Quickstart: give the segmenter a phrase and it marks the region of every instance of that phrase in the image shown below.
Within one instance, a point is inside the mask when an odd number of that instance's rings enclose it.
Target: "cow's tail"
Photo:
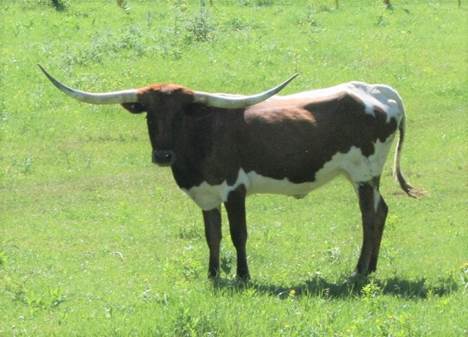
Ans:
[[[406,179],[403,174],[401,170],[400,163],[403,146],[405,134],[405,128],[406,120],[404,108],[402,103],[400,99],[399,104],[403,114],[402,118],[399,125],[399,138],[396,149],[394,159],[393,175],[398,182],[401,188],[410,196],[416,198],[422,197],[426,192],[422,189],[416,188],[411,185]]]

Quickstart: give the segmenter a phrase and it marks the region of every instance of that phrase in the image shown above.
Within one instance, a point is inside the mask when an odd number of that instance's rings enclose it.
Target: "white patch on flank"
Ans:
[[[398,125],[403,115],[403,105],[401,97],[396,90],[387,85],[379,84],[370,84],[354,81],[348,84],[361,94],[358,96],[363,100],[367,110],[370,105],[378,107],[385,112],[386,112],[387,116],[386,122],[389,122],[391,118],[395,118]]]
[[[345,176],[355,184],[369,181],[373,178],[380,175],[393,139],[392,135],[384,142],[377,141],[374,145],[375,146],[374,153],[368,157],[364,156],[359,148],[353,146],[347,153],[337,153],[316,173],[314,182],[294,183],[290,182],[287,178],[281,179],[275,179],[258,174],[254,171],[246,172],[241,168],[238,173],[238,177],[233,185],[228,185],[226,181],[217,185],[211,185],[206,182],[204,182],[187,190],[183,189],[198,206],[204,210],[210,210],[219,207],[220,204],[226,201],[230,192],[236,189],[241,185],[245,187],[247,194],[262,193],[281,194],[301,198],[305,196],[314,189],[319,187],[340,174],[345,174]],[[374,200],[375,204],[378,205],[378,200]]]

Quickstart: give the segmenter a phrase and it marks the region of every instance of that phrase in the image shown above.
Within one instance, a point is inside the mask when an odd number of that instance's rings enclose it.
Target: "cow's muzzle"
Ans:
[[[173,164],[175,160],[175,153],[171,150],[154,150],[152,154],[152,162],[160,166],[169,166]]]

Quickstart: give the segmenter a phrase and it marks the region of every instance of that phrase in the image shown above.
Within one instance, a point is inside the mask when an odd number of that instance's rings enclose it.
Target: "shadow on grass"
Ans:
[[[374,297],[379,294],[388,295],[409,299],[424,299],[431,296],[444,296],[449,294],[458,290],[458,285],[453,276],[437,280],[434,284],[429,284],[426,279],[408,280],[396,277],[381,280],[372,278],[341,278],[336,282],[330,282],[321,276],[317,276],[298,285],[286,286],[273,284],[263,283],[255,281],[244,282],[236,280],[226,279],[217,279],[213,284],[215,291],[220,291],[230,293],[239,293],[249,291],[253,291],[258,294],[263,294],[276,297],[283,299],[294,297],[311,297],[313,296],[334,299],[356,297],[364,297],[369,296]]]

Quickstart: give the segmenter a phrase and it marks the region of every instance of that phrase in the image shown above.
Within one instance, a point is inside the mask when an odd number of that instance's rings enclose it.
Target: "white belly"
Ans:
[[[217,185],[211,185],[205,182],[202,183],[189,189],[183,189],[199,207],[205,210],[209,210],[219,207],[219,205],[226,201],[230,192],[237,189],[241,184],[245,187],[247,194],[262,193],[279,194],[291,196],[298,198],[304,197],[312,190],[326,183],[341,173],[345,173],[347,177],[354,183],[370,181],[372,178],[380,175],[393,139],[393,135],[384,142],[377,141],[374,145],[375,147],[373,155],[367,157],[363,155],[360,149],[353,146],[347,153],[336,153],[315,175],[315,179],[313,182],[293,183],[286,178],[282,179],[275,179],[258,174],[254,171],[246,172],[242,168],[239,170],[236,182],[232,185],[228,185],[226,181]]]
[[[183,189],[195,202],[198,206],[204,210],[209,210],[217,207],[222,203],[226,201],[230,192],[237,189],[240,185],[244,186],[248,195],[256,193],[261,193],[280,194],[294,196],[300,198],[305,196],[314,188],[315,182],[295,183],[290,182],[287,178],[281,179],[275,179],[263,176],[253,171],[246,173],[241,167],[236,182],[232,185],[228,185],[225,180],[222,184],[216,185],[210,185],[204,182],[197,186],[190,188],[189,190]]]

